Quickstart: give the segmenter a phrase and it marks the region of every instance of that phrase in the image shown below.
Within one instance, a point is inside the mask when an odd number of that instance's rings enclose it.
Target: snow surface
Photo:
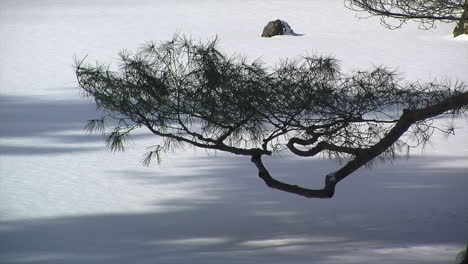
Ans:
[[[85,135],[83,129],[87,120],[96,117],[93,103],[82,97],[76,83],[72,67],[74,56],[116,63],[116,54],[123,49],[133,50],[146,41],[165,41],[176,33],[188,34],[198,39],[210,39],[217,35],[221,40],[221,48],[228,54],[237,53],[272,64],[281,59],[314,53],[336,56],[345,72],[383,64],[398,69],[408,80],[426,80],[443,79],[468,81],[468,40],[465,35],[452,40],[450,34],[454,25],[440,24],[436,30],[421,31],[411,22],[400,30],[390,31],[380,26],[377,19],[360,20],[339,1],[316,0],[274,1],[225,0],[173,1],[133,0],[45,0],[41,1],[1,0],[0,5],[0,235],[0,263],[353,263],[413,264],[420,263],[452,263],[457,253],[464,248],[468,238],[468,122],[460,120],[456,134],[446,139],[438,134],[424,152],[417,152],[411,157],[359,171],[337,186],[337,193],[332,200],[311,200],[268,189],[256,175],[255,168],[248,158],[190,149],[167,156],[161,164],[145,168],[139,163],[146,146],[155,144],[159,140],[142,131],[134,138],[132,146],[124,153],[112,153],[105,148],[102,137]],[[340,164],[332,160],[300,159],[284,154],[265,160],[274,175],[290,182],[313,187],[322,187],[324,175],[336,170]],[[277,18],[287,21],[304,36],[285,36],[268,39],[260,37],[263,25]]]
[[[280,20],[282,25],[284,26],[284,35],[297,36],[301,36],[304,34],[301,34],[295,33],[287,22],[283,20]]]

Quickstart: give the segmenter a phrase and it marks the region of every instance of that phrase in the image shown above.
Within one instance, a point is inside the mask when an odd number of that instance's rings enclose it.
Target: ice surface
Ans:
[[[318,263],[451,263],[468,238],[468,122],[461,120],[455,135],[446,139],[437,135],[424,152],[387,164],[378,164],[373,169],[359,171],[337,186],[337,192],[333,200],[309,200],[268,189],[258,178],[254,167],[247,158],[190,149],[166,157],[161,165],[142,167],[139,161],[147,146],[159,141],[141,130],[125,153],[112,153],[105,149],[102,137],[84,135],[83,129],[87,120],[96,117],[94,106],[89,99],[80,96],[72,68],[74,58],[88,55],[88,59],[114,63],[118,52],[123,49],[133,50],[146,41],[163,41],[171,38],[174,33],[187,34],[199,39],[221,38],[220,46],[227,54],[238,53],[273,64],[280,59],[313,53],[332,55],[339,59],[345,72],[380,65],[396,68],[411,80],[432,80],[437,78],[468,81],[468,39],[464,36],[450,38],[453,25],[441,23],[436,30],[419,31],[416,24],[408,24],[402,30],[389,31],[379,26],[377,19],[357,20],[353,12],[344,8],[342,1],[306,0],[287,1],[209,0],[192,1],[114,0],[31,1],[3,0],[0,4],[0,231],[0,263]],[[274,175],[293,183],[322,187],[324,176],[340,166],[335,161],[315,159],[309,160],[282,155],[266,159],[266,164]],[[304,36],[266,39],[259,37],[266,22],[278,18],[287,21]]]

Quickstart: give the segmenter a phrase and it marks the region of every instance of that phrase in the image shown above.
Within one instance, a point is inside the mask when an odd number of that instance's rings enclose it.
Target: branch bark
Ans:
[[[258,170],[258,175],[265,183],[268,187],[291,193],[309,198],[329,198],[333,197],[335,188],[335,184],[333,180],[333,175],[327,175],[325,182],[325,187],[322,189],[310,189],[298,186],[299,185],[293,185],[282,182],[272,177],[271,175],[264,165],[261,158],[262,155],[258,154],[256,155],[252,155],[251,161],[254,163]]]
[[[307,57],[296,61],[281,63],[278,68],[268,68],[259,63],[246,63],[243,58],[226,57],[217,50],[214,42],[203,44],[194,44],[188,39],[175,36],[173,40],[155,48],[154,44],[149,44],[134,55],[121,55],[123,64],[119,72],[112,72],[107,65],[89,66],[78,60],[75,67],[79,85],[88,95],[94,98],[98,107],[104,110],[101,122],[89,124],[88,129],[103,132],[105,120],[113,129],[109,136],[110,147],[114,150],[123,150],[123,139],[133,127],[145,126],[154,134],[163,138],[163,144],[155,146],[145,159],[145,164],[154,155],[186,143],[196,147],[251,157],[261,179],[270,187],[311,198],[329,198],[334,195],[336,184],[347,176],[387,150],[415,123],[419,126],[448,111],[458,114],[468,113],[468,93],[465,84],[410,83],[400,85],[394,73],[382,67],[369,71],[359,71],[349,76],[341,74],[335,60],[330,57]],[[285,183],[273,178],[262,162],[262,157],[285,146],[296,155],[310,157],[325,150],[334,155],[353,158],[336,172],[326,175],[323,189],[310,189]],[[413,129],[416,136],[428,137],[426,131]],[[394,116],[403,107],[409,108],[396,120]],[[212,70],[223,73],[219,77],[208,76]],[[362,117],[367,114],[378,120],[366,120]],[[445,100],[451,94],[456,94]]]
[[[423,13],[428,10],[423,9],[419,10],[422,13],[410,12],[408,11],[407,13],[401,12],[400,13],[391,11],[389,10],[395,7],[398,8],[404,8],[407,6],[400,6],[396,4],[390,3],[383,1],[370,1],[352,0],[351,3],[359,7],[373,15],[396,18],[397,19],[423,19],[445,21],[457,21],[461,18],[449,13],[441,15],[437,15],[432,13],[428,14]],[[380,5],[380,9],[372,6],[373,3],[377,3]],[[385,8],[387,4],[390,8]]]
[[[399,120],[386,136],[373,146],[367,149],[361,151],[356,155],[354,159],[349,162],[334,174],[336,180],[335,184],[339,182],[352,173],[382,153],[389,148],[416,122],[437,116],[451,110],[455,110],[464,107],[468,106],[468,92],[463,92],[465,93],[448,98],[440,103],[420,109],[412,110],[404,110],[402,115]]]
[[[449,111],[459,109],[468,105],[468,91],[464,93],[450,97],[439,103],[421,109],[409,110],[404,110],[399,120],[387,134],[386,136],[373,146],[369,148],[356,151],[354,159],[350,161],[344,166],[336,172],[326,175],[325,180],[325,185],[323,189],[310,189],[301,187],[296,185],[292,185],[279,181],[272,177],[264,165],[261,158],[261,154],[252,155],[251,161],[255,164],[258,170],[258,175],[268,187],[310,198],[333,198],[336,184],[358,169],[366,164],[389,148],[416,122],[437,116]],[[299,155],[305,153],[297,153],[297,149],[292,145],[296,140],[288,142],[288,146],[294,154]],[[316,146],[314,152],[315,154],[326,148],[326,145]],[[333,150],[340,150],[338,147]],[[347,154],[349,150],[345,149]]]

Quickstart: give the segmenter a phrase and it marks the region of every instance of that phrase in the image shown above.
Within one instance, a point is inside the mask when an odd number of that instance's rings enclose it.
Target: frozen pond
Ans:
[[[143,131],[133,140],[133,146],[123,153],[113,153],[106,149],[102,137],[85,135],[83,129],[87,120],[96,118],[95,105],[78,90],[72,66],[75,57],[116,63],[117,53],[124,49],[133,50],[146,41],[169,40],[176,32],[204,40],[219,36],[221,48],[228,54],[237,53],[272,64],[281,59],[312,53],[332,55],[339,59],[345,72],[380,65],[396,68],[409,80],[431,81],[437,79],[468,81],[468,38],[450,39],[453,25],[441,24],[433,31],[419,31],[414,23],[400,30],[390,31],[378,25],[378,19],[359,20],[338,1],[315,0],[275,1],[224,0],[125,1],[96,0],[46,1],[2,0],[0,4],[0,227],[0,263],[354,263],[414,264],[421,263],[452,263],[468,238],[468,122],[460,119],[457,134],[447,139],[437,135],[423,153],[417,152],[411,157],[357,172],[338,186],[336,196],[330,200],[309,200],[269,189],[256,175],[256,170],[248,158],[190,149],[166,157],[161,165],[143,167],[139,161],[146,148],[159,140]],[[334,160],[298,159],[285,154],[266,160],[272,174],[299,184],[321,187],[324,175],[340,165]],[[265,24],[278,18],[284,19],[300,37],[287,36],[264,39],[259,37]]]

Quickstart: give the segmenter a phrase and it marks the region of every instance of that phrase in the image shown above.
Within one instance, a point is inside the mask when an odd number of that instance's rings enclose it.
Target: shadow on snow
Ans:
[[[89,146],[83,147],[87,143],[91,143],[96,142],[100,143],[104,142],[103,136],[97,135],[86,135],[84,129],[88,120],[98,117],[95,105],[85,100],[58,100],[56,101],[44,100],[38,97],[32,97],[8,95],[1,94],[0,97],[0,123],[5,124],[0,129],[0,139],[5,140],[0,145],[0,155],[29,155],[58,154],[70,152],[89,151],[97,150],[102,148]],[[39,137],[41,142],[49,141],[54,143],[46,146],[24,143],[18,144],[4,143],[13,139],[19,139],[23,141],[29,139],[34,139],[36,143]],[[61,143],[61,147],[56,145]]]
[[[206,195],[202,200],[191,197],[154,202],[158,207],[168,209],[145,213],[72,216],[56,218],[0,222],[0,263],[204,263],[409,263],[450,263],[468,236],[468,209],[466,205],[468,177],[466,168],[434,169],[423,167],[430,159],[439,157],[416,157],[407,161],[399,160],[390,165],[368,170],[361,170],[338,186],[336,197],[330,200],[310,200],[269,189],[255,176],[255,170],[246,157],[221,156],[199,158],[199,166],[179,166],[176,174],[166,174],[161,170],[155,170],[155,174],[138,171],[112,171],[116,177],[129,177],[142,184],[154,186],[155,194],[170,182],[182,187],[187,183],[197,183]],[[267,160],[273,174],[292,183],[304,183],[316,177],[320,183],[324,174],[336,167],[337,163],[331,160],[313,160],[303,161],[284,157]],[[207,164],[218,164],[213,168],[203,166]]]

